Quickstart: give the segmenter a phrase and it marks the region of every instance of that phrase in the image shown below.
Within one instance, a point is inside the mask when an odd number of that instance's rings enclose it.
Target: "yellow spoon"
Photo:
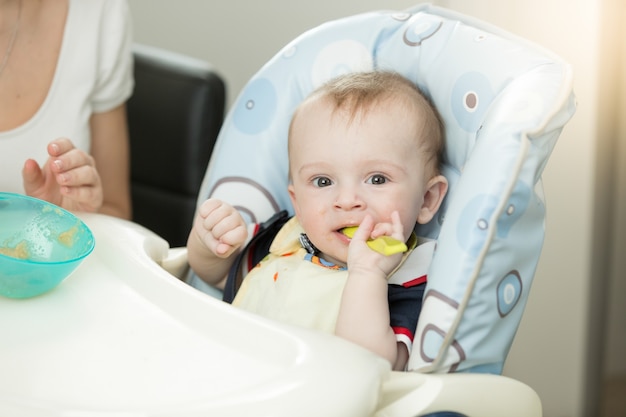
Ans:
[[[371,239],[367,241],[367,245],[373,250],[382,254],[388,256],[392,255],[396,253],[400,253],[404,252],[408,250],[406,244],[394,238],[387,236],[382,236],[375,239]],[[342,229],[342,233],[351,239],[358,228],[358,226],[353,226]]]

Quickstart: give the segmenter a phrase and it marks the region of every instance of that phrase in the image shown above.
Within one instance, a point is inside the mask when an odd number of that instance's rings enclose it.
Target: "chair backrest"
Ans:
[[[443,117],[446,131],[446,150],[443,171],[450,183],[450,190],[438,217],[420,228],[417,234],[438,238],[438,245],[429,273],[428,282],[408,369],[424,372],[466,371],[500,373],[522,315],[544,239],[544,202],[540,176],[561,130],[575,111],[571,67],[550,52],[485,23],[429,5],[420,5],[409,11],[367,13],[330,22],[308,31],[288,44],[251,79],[228,114],[203,183],[200,201],[212,195],[238,206],[251,222],[261,222],[280,209],[291,209],[287,192],[288,170],[286,142],[288,125],[294,109],[316,86],[343,72],[390,68],[415,82],[432,100]]]
[[[214,144],[223,121],[225,104],[225,84],[220,76],[211,65],[203,61],[153,47],[134,45],[134,65],[135,87],[134,92],[127,105],[131,156],[131,186],[134,221],[154,231],[168,241],[171,246],[184,246],[193,220],[199,188],[206,170]]]

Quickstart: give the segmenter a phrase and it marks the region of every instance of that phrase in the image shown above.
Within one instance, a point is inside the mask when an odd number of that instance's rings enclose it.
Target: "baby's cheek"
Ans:
[[[405,241],[409,238],[414,229],[417,222],[418,212],[416,211],[409,211],[405,212],[399,212],[402,226],[402,231]]]
[[[321,217],[325,216],[327,214],[327,210],[323,208],[321,208],[317,210],[317,215]]]

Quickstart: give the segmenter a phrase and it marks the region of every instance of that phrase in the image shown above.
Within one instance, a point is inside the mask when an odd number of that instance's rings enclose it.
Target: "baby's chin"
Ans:
[[[345,258],[340,256],[333,256],[327,253],[322,253],[321,252],[320,257],[326,261],[338,266],[347,267],[347,255]]]

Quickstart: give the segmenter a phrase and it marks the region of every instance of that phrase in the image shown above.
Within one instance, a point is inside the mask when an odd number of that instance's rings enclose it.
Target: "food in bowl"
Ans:
[[[71,274],[74,270],[93,250],[95,243],[92,232],[82,220],[73,214],[55,205],[42,200],[18,194],[0,192],[0,295],[12,298],[27,298],[36,296],[50,291]]]
[[[26,241],[21,241],[17,246],[13,248],[7,247],[0,247],[0,254],[3,255],[19,259],[28,259],[29,255]]]

